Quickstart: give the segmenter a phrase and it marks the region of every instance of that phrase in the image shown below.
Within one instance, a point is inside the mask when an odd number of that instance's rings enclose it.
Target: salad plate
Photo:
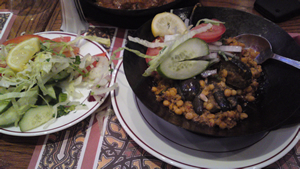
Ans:
[[[299,110],[300,100],[295,98],[300,98],[300,70],[281,62],[270,59],[262,64],[263,78],[257,100],[254,104],[247,104],[245,111],[249,117],[240,122],[234,127],[228,130],[224,130],[217,127],[204,126],[186,119],[184,116],[179,116],[169,112],[168,107],[164,106],[162,102],[157,102],[155,94],[151,90],[153,83],[153,77],[149,76],[142,76],[148,66],[144,58],[140,57],[132,52],[125,50],[123,61],[126,78],[130,86],[135,94],[146,107],[153,113],[165,120],[171,123],[193,132],[210,136],[227,137],[249,135],[267,131],[279,127],[295,114],[300,114]],[[198,7],[192,12],[192,8],[173,9],[173,13],[178,15],[183,19],[190,19],[193,26],[200,20],[205,18],[212,19],[217,19],[225,23],[226,30],[222,38],[234,37],[240,34],[254,34],[262,36],[268,39],[273,47],[274,52],[292,59],[299,60],[300,47],[290,35],[277,25],[268,20],[258,16],[231,8],[211,7]],[[152,35],[151,28],[151,24],[152,20],[149,20],[136,31],[133,37],[151,42],[156,38]],[[147,47],[129,40],[126,46],[131,49],[140,51],[142,53],[146,53]]]
[[[112,102],[113,108],[118,119],[127,134],[139,145],[145,150],[154,156],[163,161],[177,167],[190,169],[195,168],[217,168],[221,169],[232,168],[261,168],[271,164],[278,160],[291,150],[299,140],[299,125],[291,125],[275,130],[246,136],[232,137],[213,137],[196,134],[175,125],[169,123],[153,113],[137,98],[126,79],[122,59],[113,72],[112,79],[113,83],[118,83],[119,88],[111,92]]]
[[[60,131],[70,127],[76,124],[86,118],[94,112],[101,104],[101,102],[92,101],[88,101],[88,97],[90,92],[90,90],[86,88],[77,88],[76,90],[82,93],[84,96],[79,99],[74,99],[70,101],[78,101],[81,103],[86,105],[88,107],[85,109],[83,109],[72,111],[67,115],[57,118],[55,122],[46,127],[47,123],[41,126],[29,131],[25,132],[21,132],[19,127],[12,126],[10,127],[0,128],[0,133],[16,136],[36,136],[45,135]],[[105,53],[107,58],[109,56],[107,52],[104,47],[103,47],[98,43],[93,41],[87,40],[82,40],[77,44],[80,49],[80,55],[83,56],[89,53],[93,55]],[[66,36],[71,37],[71,41],[78,35],[64,32],[54,31],[50,31],[48,32],[41,32],[36,34],[46,38],[53,39],[53,38],[64,37]],[[108,91],[101,100],[104,101],[109,94]],[[109,84],[106,85],[109,86]]]

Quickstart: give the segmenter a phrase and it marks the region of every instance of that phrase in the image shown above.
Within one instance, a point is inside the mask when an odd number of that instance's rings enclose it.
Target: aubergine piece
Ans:
[[[180,87],[180,92],[183,97],[184,100],[193,101],[193,99],[194,99],[196,95],[200,93],[200,85],[198,80],[194,79],[189,79],[182,81],[180,84],[179,89]]]
[[[228,74],[227,75],[226,80],[226,84],[230,86],[234,87],[238,89],[243,89],[247,87],[251,84],[252,76],[252,74],[250,68],[244,63],[238,59],[232,58],[227,61],[223,61],[220,66],[220,70],[226,69]]]
[[[225,96],[224,93],[225,92],[219,89],[215,89],[213,92],[213,95],[216,102],[220,107],[220,108],[222,111],[226,111],[230,110],[231,107],[229,102]]]
[[[227,99],[230,104],[231,109],[235,108],[238,104],[238,100],[236,96],[229,96],[231,97],[227,97]]]
[[[192,103],[193,105],[193,106],[195,113],[199,114],[200,116],[203,112],[203,108],[204,110],[203,103],[203,102],[201,98],[200,99],[200,95],[199,95],[195,96],[195,97]]]
[[[177,94],[179,94],[181,96],[182,100],[186,100],[181,90],[180,83],[175,83],[175,86],[174,86],[177,90]]]

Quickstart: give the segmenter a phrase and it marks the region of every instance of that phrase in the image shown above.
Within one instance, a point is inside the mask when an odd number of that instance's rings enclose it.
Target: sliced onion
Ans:
[[[213,45],[209,45],[209,50],[212,51],[217,51],[232,52],[240,52],[242,51],[242,47],[240,46],[224,46],[226,45],[219,46]]]
[[[176,39],[176,36],[177,38],[179,34],[175,34],[173,35],[165,35],[164,38],[164,42],[172,41]]]
[[[128,40],[142,45],[150,48],[162,47],[166,46],[166,43],[156,42],[150,42],[146,40],[141,39],[137,37],[128,36]]]
[[[218,54],[215,52],[211,52],[208,56],[208,58],[212,60],[213,59],[214,59],[218,58]]]
[[[201,73],[201,76],[204,78],[206,78],[213,75],[217,74],[217,69],[212,69],[214,70],[207,70]]]
[[[205,94],[201,93],[200,96],[201,100],[203,100],[205,102],[209,101],[208,100],[207,96]]]
[[[222,46],[223,45],[222,42],[218,41],[210,43],[211,45],[218,46]]]

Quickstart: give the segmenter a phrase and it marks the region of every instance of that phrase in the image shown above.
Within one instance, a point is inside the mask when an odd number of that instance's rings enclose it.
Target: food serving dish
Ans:
[[[78,88],[77,90],[81,92],[84,96],[78,99],[70,101],[78,101],[83,104],[87,105],[87,109],[83,109],[72,111],[69,114],[56,119],[54,123],[49,125],[47,128],[44,128],[47,123],[41,126],[29,131],[25,132],[21,132],[19,127],[10,126],[10,127],[0,128],[0,133],[16,136],[37,136],[44,135],[60,131],[76,124],[86,118],[94,112],[101,104],[101,103],[95,101],[93,102],[88,101],[88,97],[90,92],[90,90],[86,88]],[[109,56],[104,48],[99,44],[95,42],[88,40],[83,40],[79,42],[78,46],[80,49],[80,55],[83,56],[89,53],[93,55],[105,53],[107,58]],[[75,34],[63,32],[53,31],[48,32],[41,32],[36,34],[50,39],[67,36],[71,37],[71,40],[76,38],[74,37],[78,36]],[[102,100],[105,100],[109,93],[106,93]],[[109,86],[109,84],[106,85]]]
[[[166,11],[170,11],[171,9],[183,7],[192,6],[200,1],[196,0],[192,0],[186,1],[180,0],[176,0],[170,3],[161,6],[140,10],[126,10],[114,9],[106,8],[99,6],[95,4],[95,0],[81,0],[81,4],[85,15],[87,16],[85,17],[91,17],[103,23],[109,24],[113,26],[116,26],[124,28],[132,29],[136,29],[140,27],[146,21],[154,17],[154,15],[160,12]]]
[[[277,161],[285,155],[296,145],[299,140],[299,125],[292,125],[269,132],[264,132],[246,136],[236,137],[229,137],[223,138],[206,136],[193,133],[169,123],[153,113],[141,102],[133,92],[126,79],[123,62],[120,61],[113,74],[112,81],[118,84],[119,88],[111,93],[114,111],[121,125],[128,135],[140,146],[145,150],[157,158],[163,161],[179,168],[191,169],[198,168],[213,168],[217,169],[248,168],[246,169],[262,168],[271,164]]]
[[[254,105],[248,105],[246,111],[249,117],[230,130],[223,130],[218,128],[214,128],[202,126],[185,119],[183,116],[178,116],[171,113],[160,103],[155,100],[155,96],[151,91],[152,77],[143,77],[142,75],[147,67],[145,60],[130,52],[124,51],[124,69],[126,77],[133,91],[145,106],[158,116],[171,123],[196,133],[205,135],[226,137],[233,136],[238,136],[252,134],[269,130],[279,126],[294,114],[299,112],[300,99],[294,99],[300,97],[300,90],[298,86],[300,83],[300,70],[286,64],[273,60],[269,60],[262,65],[264,76],[263,89],[260,94],[258,103]],[[199,20],[205,18],[211,19],[215,18],[224,22],[227,30],[223,36],[223,38],[233,37],[243,33],[256,34],[260,35],[268,39],[273,47],[274,52],[291,58],[296,60],[299,59],[300,47],[285,31],[275,24],[263,18],[241,11],[229,8],[213,7],[199,7],[195,9],[191,22],[194,24]],[[138,37],[153,42],[154,38],[151,32],[151,19],[136,31],[134,37]],[[145,54],[146,48],[138,44],[129,41],[127,47],[138,50]],[[186,10],[191,11],[191,8],[174,10],[174,14],[181,15],[181,13],[187,14]]]
[[[92,5],[96,7],[100,10],[105,11],[112,14],[127,16],[136,16],[140,15],[145,16],[145,15],[154,14],[170,9],[176,5],[177,4],[181,2],[183,0],[175,0],[171,2],[160,6],[148,8],[146,9],[134,9],[136,10],[130,9],[119,9],[107,8],[100,6],[96,4],[96,0],[84,0],[87,2]]]

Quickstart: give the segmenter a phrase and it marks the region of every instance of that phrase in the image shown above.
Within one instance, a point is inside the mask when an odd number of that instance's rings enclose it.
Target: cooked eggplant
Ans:
[[[213,95],[216,102],[220,107],[220,108],[222,111],[226,111],[230,110],[230,104],[224,94],[224,91],[223,91],[219,89],[215,89],[213,92]]]
[[[238,104],[238,100],[236,96],[229,96],[231,97],[227,97],[227,99],[230,104],[231,109],[236,107]]]
[[[201,98],[200,99],[200,95],[198,95],[194,98],[193,102],[192,102],[195,113],[196,113],[200,115],[203,113],[203,108],[204,110],[203,103],[203,102]]]
[[[227,61],[222,61],[221,65],[220,66],[220,70],[226,69],[227,71],[226,84],[236,88],[241,89],[245,88],[250,85],[252,78],[252,74],[250,69],[246,64],[239,60],[234,58],[232,58]]]
[[[199,82],[195,79],[187,79],[189,80],[182,81],[180,85],[180,90],[182,95],[184,99],[189,101],[193,101],[194,97],[198,94],[200,93],[200,86]]]

